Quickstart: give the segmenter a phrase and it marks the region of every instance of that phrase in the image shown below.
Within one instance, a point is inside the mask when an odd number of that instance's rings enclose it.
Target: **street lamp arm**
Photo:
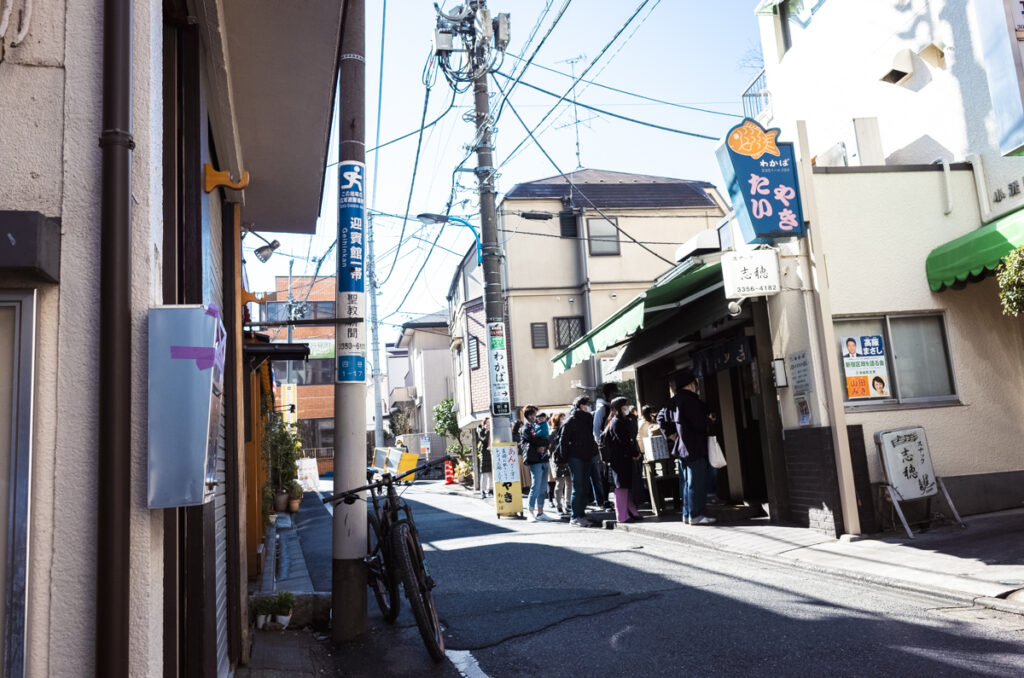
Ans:
[[[477,228],[470,222],[461,218],[448,215],[429,213],[422,213],[416,216],[418,220],[425,224],[442,224],[448,222],[453,222],[466,227],[473,233],[477,246],[477,263],[481,265],[483,250],[480,234]]]

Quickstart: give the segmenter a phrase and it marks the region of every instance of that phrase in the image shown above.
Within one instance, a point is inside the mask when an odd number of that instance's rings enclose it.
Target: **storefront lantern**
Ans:
[[[797,175],[797,165],[792,143],[777,141],[778,129],[766,130],[754,120],[747,118],[740,124],[730,129],[716,153],[729,195],[745,240],[749,244],[771,243],[775,240],[806,236]]]

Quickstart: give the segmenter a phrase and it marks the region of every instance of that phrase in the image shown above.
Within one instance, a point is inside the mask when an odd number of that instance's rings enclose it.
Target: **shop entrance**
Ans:
[[[728,462],[726,467],[718,471],[717,494],[724,501],[734,503],[744,502],[757,509],[757,515],[763,514],[762,507],[768,500],[768,494],[762,445],[764,418],[762,414],[761,384],[759,380],[758,363],[754,343],[745,335],[736,335],[713,345],[695,354],[695,362],[701,363],[705,376],[703,380],[709,406],[719,414],[718,435]]]

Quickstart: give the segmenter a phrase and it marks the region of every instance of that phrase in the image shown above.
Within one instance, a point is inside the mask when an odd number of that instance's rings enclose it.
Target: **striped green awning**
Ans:
[[[688,261],[677,266],[653,286],[630,301],[615,313],[553,358],[554,369],[553,376],[557,376],[597,354],[627,339],[644,327],[646,315],[672,306],[685,304],[687,297],[721,279],[721,264],[717,262],[705,264]]]
[[[937,292],[949,287],[962,284],[985,276],[992,272],[1007,254],[1024,244],[1024,208],[1005,216],[985,226],[935,248],[926,258],[926,273],[930,289]]]

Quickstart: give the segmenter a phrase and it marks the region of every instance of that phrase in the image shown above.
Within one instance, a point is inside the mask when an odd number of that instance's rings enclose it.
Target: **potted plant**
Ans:
[[[304,491],[300,483],[296,480],[292,480],[288,485],[289,511],[293,513],[297,512],[301,503]]]
[[[271,515],[274,510],[275,495],[273,490],[269,483],[265,483],[261,489],[261,512],[263,520],[263,525],[267,525],[272,522]]]
[[[290,621],[295,601],[294,593],[283,591],[277,594],[274,609],[274,621],[282,626],[283,629],[287,628]]]
[[[281,514],[288,509],[289,497],[288,491],[290,483],[297,478],[296,460],[301,456],[301,442],[294,425],[284,422],[279,415],[272,415],[266,429],[263,448],[265,462],[268,464],[269,480],[274,491],[275,510]]]
[[[274,613],[277,602],[277,596],[259,596],[254,599],[252,603],[252,607],[255,619],[257,629],[263,629],[269,615]]]

